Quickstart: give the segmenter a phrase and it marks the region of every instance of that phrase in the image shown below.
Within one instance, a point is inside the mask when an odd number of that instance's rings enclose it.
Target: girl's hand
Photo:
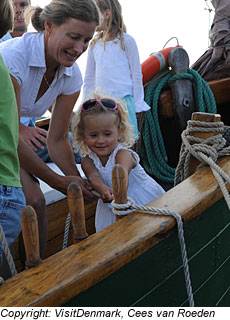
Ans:
[[[20,131],[19,129],[20,135],[20,136],[25,142],[29,146],[35,151],[39,148],[43,149],[44,147],[45,144],[46,146],[47,131],[41,128],[36,127],[32,127],[21,125],[20,126]]]
[[[113,189],[104,185],[100,193],[101,198],[104,203],[106,203],[111,202],[114,198],[113,193]]]

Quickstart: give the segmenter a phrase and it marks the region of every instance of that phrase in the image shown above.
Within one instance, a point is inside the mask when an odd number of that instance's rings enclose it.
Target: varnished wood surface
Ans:
[[[36,125],[37,127],[41,127],[48,126],[50,122],[50,117],[45,117],[47,118],[44,118],[36,120]]]
[[[153,216],[147,213],[136,212],[127,216],[109,227],[79,243],[71,246],[62,252],[55,255],[42,262],[39,266],[24,272],[6,281],[0,288],[0,306],[59,306],[81,292],[92,286],[134,259],[152,247],[168,234],[168,231],[175,227],[175,222],[174,218],[162,216]],[[222,195],[216,181],[209,168],[205,167],[154,201],[149,204],[153,207],[157,207],[174,210],[182,215],[184,221],[192,219],[214,204]],[[229,158],[223,158],[218,162],[224,171],[230,174],[230,163]]]
[[[230,85],[230,78],[226,78],[224,79],[209,81],[208,83],[213,93],[217,104],[222,104],[230,101],[230,89],[229,91]]]
[[[73,228],[73,242],[74,244],[88,237],[88,235],[86,231],[85,216],[84,207],[84,203],[82,191],[80,185],[76,183],[72,183],[68,186],[67,195],[68,203],[71,215],[71,219]]]
[[[123,204],[127,203],[127,181],[125,171],[123,167],[121,165],[117,164],[116,164],[113,169],[112,172],[112,183],[113,187],[114,199],[117,204]],[[122,216],[116,215],[116,221],[122,218]]]
[[[22,211],[21,216],[21,223],[23,239],[26,253],[26,268],[30,268],[35,266],[39,264],[41,262],[40,258],[39,243],[39,238],[38,225],[37,216],[35,210],[30,206],[25,206]]]

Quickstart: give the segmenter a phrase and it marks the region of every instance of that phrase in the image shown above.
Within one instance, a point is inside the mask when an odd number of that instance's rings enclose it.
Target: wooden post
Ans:
[[[21,223],[23,239],[26,253],[26,269],[32,268],[41,263],[39,245],[39,236],[38,227],[37,216],[35,211],[32,206],[25,206],[22,211],[21,216]]]
[[[72,221],[73,229],[73,243],[75,244],[88,237],[88,233],[86,232],[85,217],[84,206],[84,202],[81,188],[80,187],[77,183],[73,182],[68,186],[67,193],[68,203]]]
[[[193,89],[191,81],[187,79],[181,79],[173,82],[170,86],[172,94],[172,98],[175,116],[182,132],[186,128],[187,124],[187,121],[191,119],[192,112],[196,111],[195,110],[195,106],[193,94]],[[174,48],[170,53],[168,59],[169,66],[170,66],[175,74],[187,73],[189,65],[189,58],[187,52],[182,48]]]
[[[127,203],[127,181],[125,171],[123,167],[121,165],[117,164],[116,164],[113,169],[112,174],[112,181],[113,187],[114,199],[117,204],[123,204]],[[116,220],[117,220],[123,217],[121,216],[116,216]]]
[[[218,114],[204,113],[200,112],[196,112],[192,114],[192,120],[194,121],[213,122],[217,122],[221,121],[221,116]],[[193,136],[196,137],[203,139],[206,139],[210,137],[219,134],[215,132],[195,132],[190,134]],[[191,157],[189,173],[190,173],[190,175],[194,173],[196,169],[200,162],[195,158],[193,157]]]

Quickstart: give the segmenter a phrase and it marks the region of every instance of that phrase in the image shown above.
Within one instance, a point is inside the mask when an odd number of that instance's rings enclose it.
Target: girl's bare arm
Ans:
[[[113,195],[112,188],[109,187],[105,185],[103,180],[100,174],[94,164],[92,160],[87,155],[82,161],[81,165],[84,172],[87,178],[95,191],[99,193],[101,198],[104,202],[111,202],[113,199]]]

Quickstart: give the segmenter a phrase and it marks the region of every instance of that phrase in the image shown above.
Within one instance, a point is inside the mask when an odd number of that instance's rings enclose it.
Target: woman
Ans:
[[[34,9],[31,18],[33,26],[38,32],[25,34],[20,38],[15,38],[0,45],[0,51],[7,66],[13,83],[20,115],[27,117],[39,117],[56,101],[53,110],[47,138],[42,129],[20,125],[20,138],[31,148],[22,147],[19,151],[21,170],[21,180],[27,203],[35,207],[38,217],[41,257],[44,257],[47,235],[47,219],[45,211],[45,200],[33,173],[53,187],[53,181],[49,183],[50,173],[44,166],[31,149],[38,147],[42,148],[42,143],[47,143],[49,153],[52,159],[66,176],[72,176],[72,180],[79,182],[86,198],[92,198],[92,194],[87,188],[86,182],[81,178],[75,164],[73,152],[68,139],[68,132],[72,111],[80,92],[82,81],[80,70],[75,62],[80,55],[87,49],[89,42],[92,38],[99,20],[97,8],[93,0],[54,0],[43,9],[38,7]],[[57,183],[56,189],[63,189],[63,184],[60,188]],[[38,168],[42,168],[43,172],[39,172]]]

